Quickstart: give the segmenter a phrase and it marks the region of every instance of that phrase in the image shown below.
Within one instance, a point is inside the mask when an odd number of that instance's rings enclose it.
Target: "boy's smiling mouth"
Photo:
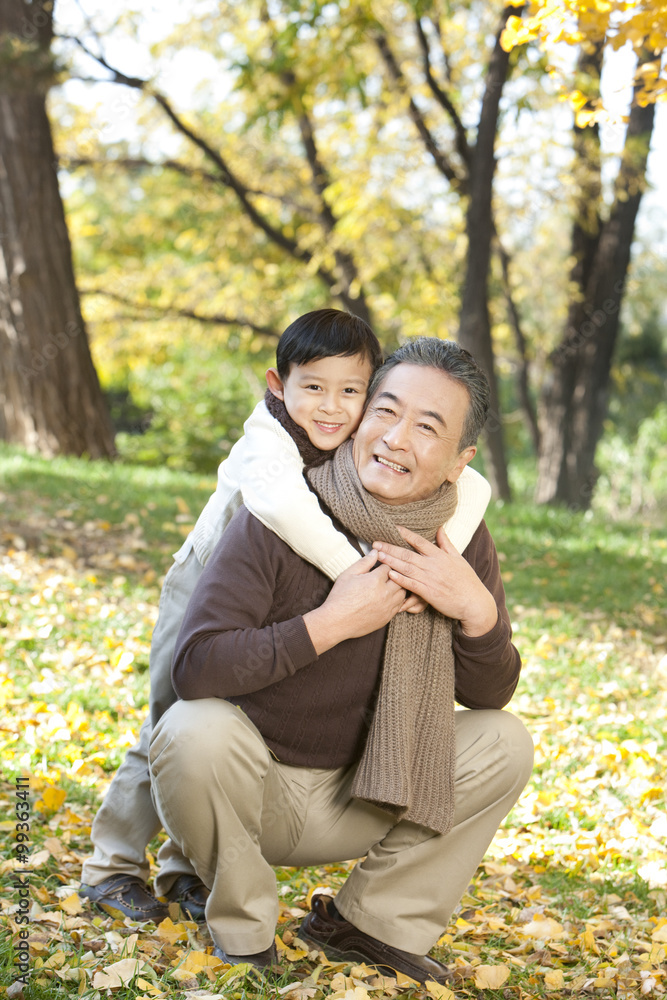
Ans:
[[[332,433],[340,429],[344,425],[341,423],[331,423],[315,420],[314,422],[318,428],[326,433]]]

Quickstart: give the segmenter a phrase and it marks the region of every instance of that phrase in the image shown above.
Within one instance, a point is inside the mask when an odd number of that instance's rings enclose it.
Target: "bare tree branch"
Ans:
[[[133,318],[139,321],[145,318],[145,312],[157,313],[163,316],[176,316],[180,318],[189,319],[205,324],[228,326],[244,326],[261,335],[270,337],[277,340],[281,334],[273,328],[258,324],[248,318],[240,316],[230,316],[221,314],[203,315],[192,310],[184,309],[174,306],[161,306],[139,303],[117,293],[105,289],[95,288],[87,288],[79,290],[82,296],[102,296],[139,311],[139,314]]]
[[[164,95],[152,89],[148,81],[135,77],[130,77],[110,65],[105,58],[90,51],[81,40],[74,38],[80,48],[112,74],[110,82],[121,84],[141,91],[152,97],[160,106],[179,132],[188,138],[190,142],[202,151],[205,157],[217,167],[220,181],[233,190],[251,221],[268,236],[268,238],[295,259],[307,264],[311,262],[313,254],[305,249],[266,219],[255,207],[250,200],[252,192],[236,175],[223,158],[207,141],[184,121]],[[331,289],[337,285],[336,277],[320,266],[317,273]]]
[[[503,289],[509,321],[514,333],[519,360],[518,390],[522,408],[528,425],[536,455],[539,454],[540,436],[536,411],[529,391],[530,377],[530,367],[528,356],[526,339],[524,334],[518,309],[513,297],[509,273],[511,262],[510,256],[495,232],[495,247],[501,264],[502,282]]]
[[[470,162],[470,152],[466,132],[459,115],[450,98],[437,82],[433,74],[428,40],[424,31],[420,17],[416,15],[415,20],[416,31],[422,54],[424,74],[434,97],[449,117],[455,130],[457,151],[463,162],[468,166]]]
[[[204,181],[216,186],[221,185],[220,176],[206,171],[199,167],[193,166],[174,160],[154,161],[141,157],[71,157],[59,155],[59,164],[63,169],[73,170],[79,167],[122,167],[129,170],[169,169],[189,178]],[[254,196],[273,200],[292,209],[311,221],[319,221],[318,213],[287,195],[249,187],[248,192]]]
[[[487,70],[475,144],[472,148],[469,178],[469,194],[466,222],[468,249],[461,308],[459,342],[474,354],[489,378],[491,411],[500,416],[501,411],[488,305],[488,278],[494,229],[492,204],[493,182],[496,167],[495,152],[499,116],[500,100],[509,69],[509,54],[502,49],[501,38],[508,17],[522,9],[506,6],[500,16]],[[507,499],[511,496],[505,456],[501,418],[488,423],[485,429],[485,440],[488,446],[490,474],[495,489],[500,498]]]
[[[122,84],[146,93],[158,103],[178,131],[203,152],[205,157],[216,166],[219,172],[219,181],[234,191],[250,221],[274,243],[296,260],[307,265],[312,262],[314,254],[300,245],[283,231],[275,226],[255,207],[250,199],[254,192],[243,183],[226,162],[220,153],[182,119],[165,96],[152,88],[148,81],[135,77],[130,77],[112,67],[102,55],[97,55],[89,50],[79,38],[74,40],[84,52],[105,68],[112,76],[110,82]],[[347,308],[359,314],[368,321],[370,317],[368,309],[362,296],[351,296],[348,277],[344,271],[347,287],[341,289],[339,277],[319,263],[315,273]],[[334,258],[342,269],[341,258],[334,252]]]
[[[432,157],[437,168],[453,186],[459,189],[465,184],[465,178],[460,176],[447,157],[441,150],[432,133],[426,124],[424,117],[411,96],[409,96],[408,113],[424,143],[425,147]],[[410,94],[406,80],[391,49],[385,33],[375,29],[373,39],[380,53],[390,75],[394,83],[404,95]]]
[[[128,170],[138,170],[169,169],[189,178],[206,181],[212,184],[219,185],[221,181],[219,175],[208,172],[200,168],[193,167],[176,160],[153,161],[140,157],[115,157],[111,158],[95,157],[77,157],[59,156],[59,165],[66,169],[74,169],[85,166],[114,167],[122,167]],[[253,194],[263,193],[253,191]]]
[[[298,100],[298,121],[307,160],[309,164],[313,180],[313,186],[320,202],[321,221],[327,231],[333,233],[338,221],[326,199],[326,191],[331,182],[328,172],[321,159],[317,146],[314,127],[302,100],[299,95]],[[334,251],[335,260],[343,275],[348,289],[356,282],[360,288],[355,311],[370,323],[370,314],[359,278],[358,268],[352,254],[337,248]],[[292,82],[296,81],[292,74]]]

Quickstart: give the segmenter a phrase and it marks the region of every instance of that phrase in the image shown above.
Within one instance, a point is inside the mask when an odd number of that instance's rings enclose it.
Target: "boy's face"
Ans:
[[[334,450],[355,431],[360,421],[372,370],[370,362],[359,354],[347,357],[333,356],[292,366],[286,379],[282,382],[274,368],[267,371],[267,382],[272,393],[284,401],[287,411],[296,424],[305,430],[312,444],[322,450]]]

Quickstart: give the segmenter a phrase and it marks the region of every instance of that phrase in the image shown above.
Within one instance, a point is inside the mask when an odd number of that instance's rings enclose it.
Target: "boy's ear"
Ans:
[[[284,388],[283,383],[279,376],[278,372],[276,368],[269,368],[266,372],[266,377],[267,385],[272,394],[282,401],[284,398]]]

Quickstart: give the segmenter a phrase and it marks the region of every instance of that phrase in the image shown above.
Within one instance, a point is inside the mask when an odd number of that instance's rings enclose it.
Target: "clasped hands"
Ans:
[[[494,599],[470,565],[457,551],[441,527],[438,531],[435,545],[405,527],[397,528],[411,548],[407,549],[377,541],[370,552],[339,576],[323,605],[303,616],[317,655],[344,640],[367,635],[385,625],[400,611],[421,612],[428,604],[448,617],[460,621],[463,631],[470,636],[484,635],[496,625],[497,609]]]
[[[420,606],[404,607],[400,610],[420,611],[428,604],[448,617],[460,621],[464,633],[471,636],[484,635],[495,626],[497,619],[497,608],[493,597],[470,565],[453,546],[442,527],[438,529],[435,545],[418,534],[399,525],[397,530],[412,548],[408,549],[382,542],[374,542],[373,547],[379,561],[388,568],[388,578],[422,601]],[[408,596],[406,604],[414,599]]]

